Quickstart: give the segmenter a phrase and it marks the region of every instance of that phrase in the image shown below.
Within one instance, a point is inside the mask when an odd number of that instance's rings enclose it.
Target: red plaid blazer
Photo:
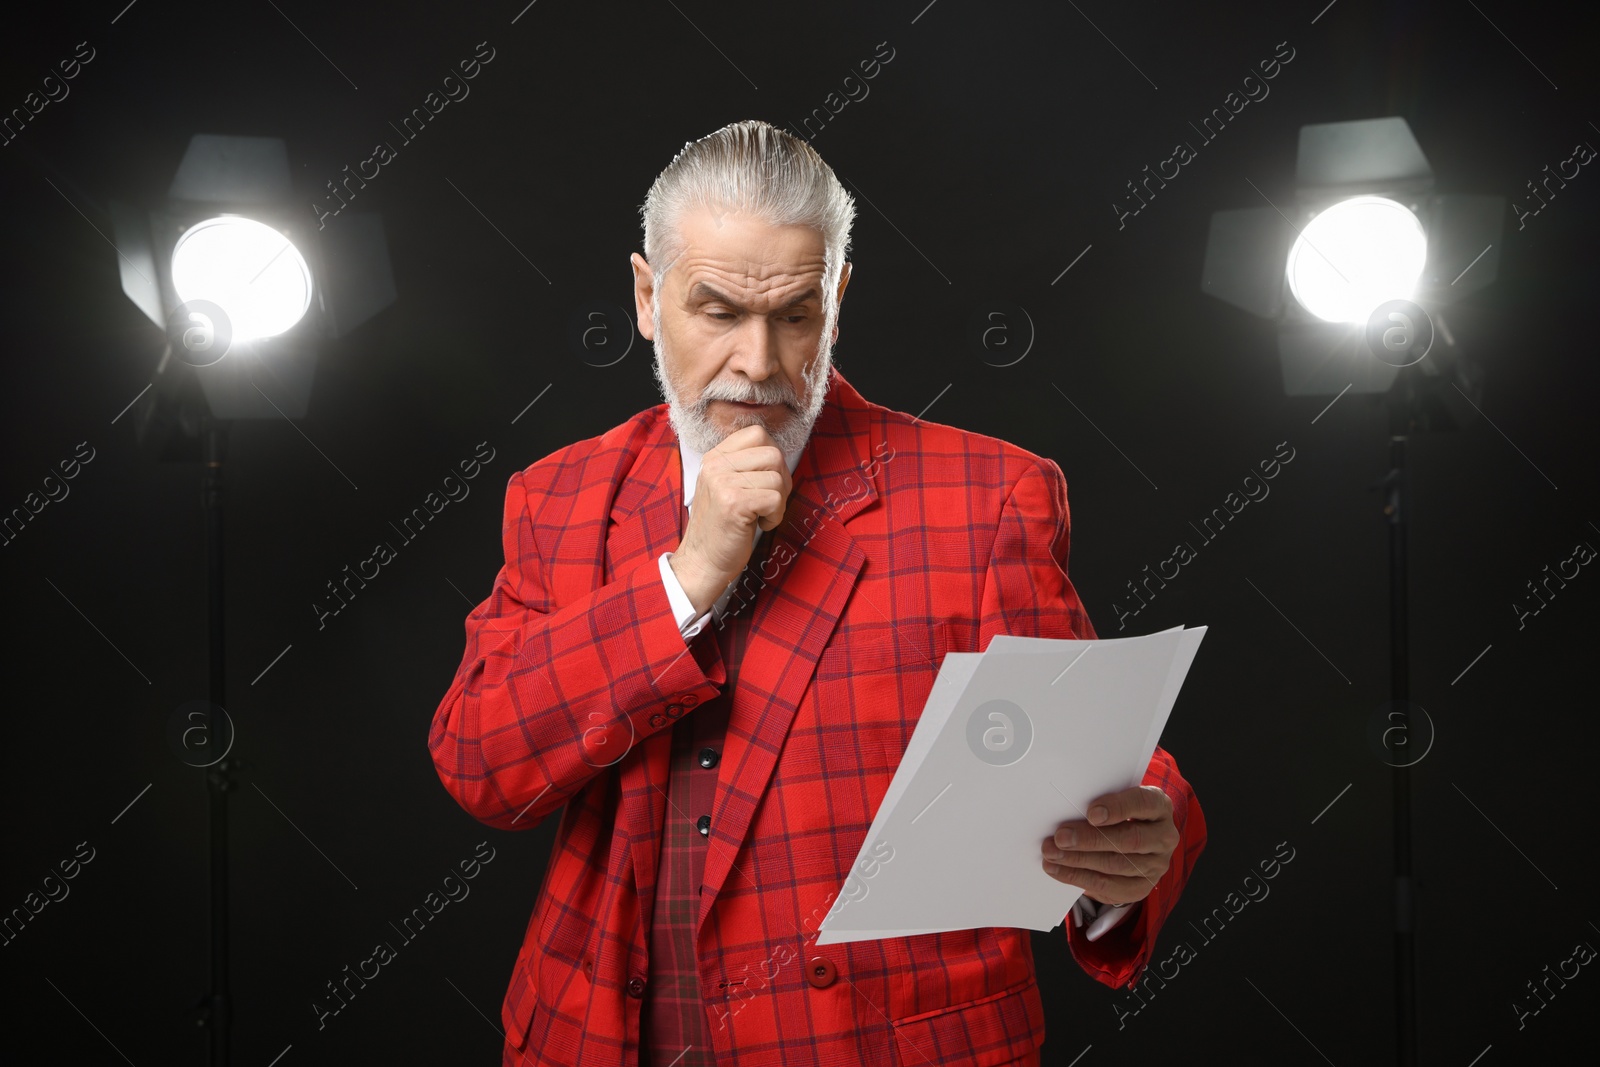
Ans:
[[[697,952],[718,1062],[730,1065],[1036,1064],[1045,1029],[1028,930],[996,927],[817,947],[817,926],[846,879],[947,651],[981,651],[995,634],[1087,639],[1095,634],[1066,572],[1070,520],[1060,466],[1002,440],[915,418],[867,401],[834,369],[768,561],[728,609],[754,613],[725,743],[706,859]],[[655,560],[677,544],[683,484],[677,443],[663,403],[598,436],[562,448],[509,478],[503,525],[504,563],[487,598],[467,615],[465,655],[432,721],[428,745],[444,787],[474,817],[497,829],[529,829],[561,809],[557,836],[502,1006],[506,1065],[636,1065],[659,846],[664,824],[672,722],[716,694],[726,677],[716,640],[681,638]],[[1132,917],[1092,944],[1063,916],[1067,946],[1088,975],[1113,988],[1140,974],[1206,840],[1202,810],[1171,757],[1158,747],[1143,780],[1169,793],[1182,839],[1169,870]]]

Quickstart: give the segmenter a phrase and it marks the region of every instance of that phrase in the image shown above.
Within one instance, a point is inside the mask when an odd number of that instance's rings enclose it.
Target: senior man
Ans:
[[[1069,533],[1065,480],[1057,463],[999,439],[916,418],[864,400],[831,363],[847,283],[853,201],[811,146],[761,121],[740,121],[687,145],[654,182],[643,208],[644,254],[631,257],[639,331],[654,344],[656,375],[666,402],[537,461],[509,479],[503,525],[504,564],[488,597],[466,617],[466,652],[433,720],[428,745],[444,786],[467,811],[492,827],[524,830],[565,809],[502,1007],[505,1065],[1038,1064],[1045,1024],[1027,930],[990,928],[815,946],[816,929],[849,873],[947,652],[982,650],[995,634],[1092,639],[1092,626],[1066,573]],[[1086,890],[1065,931],[1073,957],[1096,980],[1117,988],[1140,974],[1206,840],[1202,810],[1169,754],[1158,747],[1141,785],[1104,796],[1041,843],[1040,874]]]

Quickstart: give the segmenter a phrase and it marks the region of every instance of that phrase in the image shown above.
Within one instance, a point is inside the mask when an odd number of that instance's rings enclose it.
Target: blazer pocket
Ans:
[[[958,1063],[966,1067],[1000,1067],[1018,1062],[1034,1054],[1042,1037],[1043,1021],[1042,1005],[1036,979],[1030,977],[1024,985],[976,1000],[892,1021],[894,1067],[925,1067],[930,1063]]]
[[[952,624],[943,621],[933,626],[910,624],[836,635],[818,659],[811,689],[818,727],[824,736],[837,736],[850,742],[860,759],[859,772],[863,775],[892,774],[906,748],[952,638]],[[830,764],[838,757],[824,757]]]
[[[835,680],[849,676],[904,669],[927,669],[936,673],[953,641],[953,624],[945,620],[930,627],[907,624],[851,634],[836,634],[819,657],[817,671],[819,678]]]

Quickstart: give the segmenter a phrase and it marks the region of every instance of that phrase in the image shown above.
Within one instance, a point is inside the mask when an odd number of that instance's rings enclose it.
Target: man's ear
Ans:
[[[652,297],[654,286],[654,274],[646,260],[638,252],[631,254],[630,261],[634,277],[634,289],[637,325],[640,333],[646,340],[654,341],[653,331]]]
[[[837,310],[842,308],[842,303],[845,291],[850,279],[853,267],[849,261],[845,261],[842,267],[839,284],[836,296],[836,320],[829,344],[837,344],[839,330],[837,316]]]

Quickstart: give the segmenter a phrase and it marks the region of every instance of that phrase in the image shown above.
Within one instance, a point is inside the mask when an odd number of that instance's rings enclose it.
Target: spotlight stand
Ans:
[[[1391,716],[1410,746],[1407,536],[1409,501],[1407,450],[1416,412],[1415,367],[1405,367],[1389,397],[1390,431],[1390,470],[1379,484],[1386,490],[1384,508],[1389,527]],[[1412,875],[1412,820],[1409,764],[1402,761],[1394,767],[1391,780],[1394,911],[1393,987],[1395,1014],[1396,1062],[1402,1067],[1415,1067],[1418,1061],[1414,924],[1414,885]]]
[[[208,616],[208,664],[207,755],[209,888],[208,899],[209,986],[201,1007],[200,1024],[208,1029],[208,1062],[214,1067],[225,1067],[228,1062],[231,1014],[229,983],[228,848],[228,792],[233,786],[234,762],[226,755],[212,763],[219,745],[226,754],[234,737],[225,713],[224,515],[223,508],[224,468],[229,422],[207,415],[201,421],[203,457],[202,498],[205,525]]]

